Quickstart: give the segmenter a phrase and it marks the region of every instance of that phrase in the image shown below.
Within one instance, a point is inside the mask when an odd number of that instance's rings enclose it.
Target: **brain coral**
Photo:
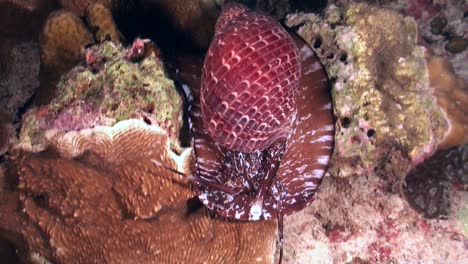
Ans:
[[[187,173],[190,166],[191,149],[185,149],[180,156],[171,150],[168,136],[164,130],[154,125],[150,125],[138,120],[125,120],[111,127],[98,127],[65,133],[52,129],[46,133],[47,149],[36,153],[20,150],[13,155],[6,176],[16,182],[8,186],[8,191],[0,192],[0,230],[24,253],[36,253],[55,263],[73,263],[94,262],[127,263],[137,261],[141,263],[204,263],[208,261],[218,263],[225,261],[229,263],[271,263],[274,255],[276,236],[276,223],[271,221],[246,223],[230,222],[214,217],[191,197],[195,196],[186,180],[172,169]]]

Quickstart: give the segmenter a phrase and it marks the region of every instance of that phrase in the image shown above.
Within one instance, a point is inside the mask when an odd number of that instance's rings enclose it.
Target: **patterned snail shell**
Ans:
[[[201,105],[202,117],[212,138],[219,144],[229,149],[238,151],[251,152],[265,149],[279,138],[287,136],[294,111],[294,103],[293,96],[299,85],[300,67],[299,52],[293,40],[285,29],[272,18],[268,16],[248,11],[244,6],[230,3],[224,6],[223,10],[217,22],[215,36],[206,55],[202,76],[201,97]]]
[[[303,209],[313,201],[317,189],[327,169],[333,149],[334,137],[334,120],[331,99],[326,72],[310,46],[297,35],[288,33],[277,22],[265,15],[251,11],[238,4],[226,4],[216,26],[217,31],[205,59],[200,80],[201,64],[180,63],[184,68],[181,76],[192,90],[193,103],[190,111],[194,141],[196,191],[201,202],[222,217],[243,220],[261,220],[278,219]],[[268,175],[274,176],[266,192],[260,191]],[[252,215],[252,207],[260,199],[260,215]],[[277,66],[275,61],[281,61],[281,65]]]

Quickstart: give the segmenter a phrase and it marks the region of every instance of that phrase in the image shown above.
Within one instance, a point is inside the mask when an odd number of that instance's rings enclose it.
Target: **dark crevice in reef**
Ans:
[[[440,151],[430,158],[412,170],[407,176],[405,180],[404,192],[411,206],[427,218],[447,218],[450,213],[451,204],[450,199],[454,190],[464,188],[460,186],[468,185],[468,145],[464,145],[441,151]]]

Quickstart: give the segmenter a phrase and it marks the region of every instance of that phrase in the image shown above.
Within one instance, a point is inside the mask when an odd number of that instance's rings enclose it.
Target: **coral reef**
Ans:
[[[186,149],[179,155],[171,151],[168,135],[161,128],[136,120],[125,120],[111,127],[98,127],[65,133],[50,130],[47,134],[48,149],[34,154],[20,149],[12,156],[10,169],[6,173],[18,181],[16,190],[0,193],[0,226],[24,253],[34,252],[51,261],[59,263],[112,262],[177,263],[183,262],[203,263],[207,261],[237,263],[272,263],[276,233],[276,222],[235,223],[212,217],[206,210],[190,200],[193,195],[185,178],[172,170],[187,172],[190,166],[191,149]]]
[[[0,257],[11,257],[11,241],[21,254],[41,261],[68,262],[133,262],[137,260],[152,262],[251,262],[272,263],[276,234],[275,222],[242,223],[216,218],[195,201],[187,180],[174,170],[189,173],[189,151],[180,147],[181,101],[172,81],[166,77],[158,49],[147,40],[137,39],[130,48],[124,49],[118,42],[123,38],[110,16],[120,17],[133,35],[153,35],[158,42],[179,40],[191,48],[205,49],[210,41],[220,1],[137,1],[142,10],[133,9],[135,1],[103,1],[91,7],[88,0],[61,0],[57,4],[72,12],[60,11],[51,15],[41,34],[41,56],[47,58],[41,67],[41,86],[35,102],[47,105],[34,107],[23,116],[20,144],[16,145],[17,116],[30,107],[27,101],[38,85],[39,47],[35,40],[44,19],[55,6],[53,1],[30,1],[0,0],[0,102],[3,107],[0,111],[0,234],[9,242],[0,241]],[[335,103],[337,148],[330,173],[324,177],[314,202],[304,210],[285,218],[284,263],[468,263],[467,145],[451,148],[467,141],[467,53],[466,0],[435,0],[379,1],[375,3],[411,16],[406,17],[392,11],[344,0],[336,0],[320,14],[295,13],[287,16],[285,23],[312,45],[329,73]],[[238,0],[263,10],[281,19],[291,10],[320,10],[324,1]],[[112,40],[87,49],[86,44]]]
[[[20,144],[29,146],[29,148],[38,149],[44,148],[43,135],[46,130],[55,129],[63,131],[78,130],[99,125],[112,125],[119,121],[131,118],[138,118],[152,124],[157,124],[167,130],[174,148],[179,149],[178,135],[182,124],[182,101],[171,80],[166,77],[162,63],[152,52],[147,58],[134,62],[126,59],[129,50],[124,49],[121,45],[109,41],[90,48],[86,50],[87,67],[76,67],[65,75],[57,86],[58,96],[48,105],[30,109],[23,117],[23,124],[20,135]]]
[[[434,84],[433,77],[442,75],[428,66],[430,57],[426,48],[418,44],[417,26],[412,19],[403,17],[389,10],[375,8],[364,5],[352,5],[345,9],[332,5],[327,8],[325,19],[313,14],[295,14],[288,16],[286,24],[297,29],[298,33],[315,48],[333,82],[333,94],[335,114],[338,120],[336,138],[338,142],[334,157],[336,161],[332,169],[332,175],[343,177],[362,172],[370,172],[376,169],[391,178],[399,179],[405,176],[410,167],[422,161],[436,150],[445,139],[455,137],[449,145],[464,143],[466,139],[465,109],[455,112],[445,112],[443,106],[439,106],[434,98],[449,98],[445,101],[455,102],[460,98],[465,105],[466,84],[463,80],[455,81],[450,69],[440,68],[449,80],[439,87]],[[453,83],[459,84],[454,90],[441,96],[442,91]],[[344,16],[342,22],[336,19]],[[462,129],[449,129],[458,126]]]
[[[450,156],[445,169],[437,170],[444,175],[437,179],[418,174],[418,181],[408,177],[407,197],[402,192],[403,180],[409,171],[437,150],[466,142],[466,83],[453,74],[448,64],[435,56],[419,42],[417,26],[412,18],[404,17],[393,11],[361,4],[339,5],[331,4],[324,12],[324,16],[300,13],[288,15],[285,23],[292,27],[312,45],[324,64],[331,79],[335,113],[337,117],[336,147],[329,175],[325,177],[317,194],[317,199],[306,209],[285,219],[285,262],[290,263],[362,263],[463,263],[468,261],[466,250],[467,205],[468,195],[459,184],[446,180],[454,174],[466,176],[465,153],[455,160]],[[444,215],[443,219],[426,220],[409,205],[419,206],[429,216],[434,217]],[[445,81],[440,82],[433,79],[445,77]]]
[[[73,67],[84,58],[84,48],[94,42],[93,37],[80,18],[70,12],[64,11],[54,11],[48,18],[45,23],[40,35],[41,62],[40,73],[40,86],[35,95],[35,104],[46,104],[56,96],[55,86],[62,75]]]

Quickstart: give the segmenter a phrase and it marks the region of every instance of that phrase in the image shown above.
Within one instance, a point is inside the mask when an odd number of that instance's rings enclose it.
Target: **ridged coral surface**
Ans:
[[[185,149],[180,156],[171,151],[168,135],[159,127],[136,120],[125,120],[111,127],[97,127],[76,132],[63,133],[51,130],[47,134],[49,144],[47,150],[36,153],[20,150],[13,155],[7,177],[16,183],[0,193],[0,230],[6,230],[18,247],[28,253],[35,253],[54,263],[204,263],[210,262],[219,263],[272,263],[276,233],[276,224],[272,222],[240,223],[224,221],[213,216],[190,198],[194,197],[186,178],[169,169],[187,172],[190,166],[191,149]]]

